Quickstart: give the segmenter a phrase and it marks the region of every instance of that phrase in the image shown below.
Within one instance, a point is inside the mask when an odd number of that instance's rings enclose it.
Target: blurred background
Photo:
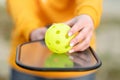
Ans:
[[[97,80],[120,80],[120,64],[119,60],[120,54],[120,35],[120,4],[119,6],[120,0],[104,0],[103,5],[103,13],[101,23],[99,27],[96,32],[97,36],[97,53],[101,59],[103,63],[102,67],[101,67],[97,73]],[[9,80],[9,68],[8,59],[10,48],[10,38],[11,30],[13,25],[11,20],[6,10],[5,0],[0,0],[0,80]]]

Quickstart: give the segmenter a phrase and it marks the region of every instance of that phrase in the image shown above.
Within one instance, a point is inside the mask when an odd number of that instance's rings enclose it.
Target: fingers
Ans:
[[[68,33],[69,36],[71,36],[76,33],[80,31],[81,31],[81,30],[84,26],[81,20],[78,20],[72,27]]]
[[[69,52],[70,53],[78,51],[83,51],[89,47],[92,34],[92,32],[90,32],[88,36],[80,43],[79,43],[72,48]]]
[[[80,42],[81,42],[86,38],[90,31],[91,30],[87,27],[84,27],[75,38],[71,40],[70,45],[71,46],[73,46]]]
[[[89,25],[93,24],[92,20],[89,16],[85,15],[80,15],[82,16],[78,16],[74,18],[72,19],[74,20],[68,21],[68,24],[72,26],[72,27],[68,33],[69,37],[70,36],[76,33],[77,32],[81,31],[84,27]]]
[[[45,33],[47,29],[45,28],[39,28],[31,32],[30,37],[30,39],[31,41],[40,40],[44,39]]]
[[[80,16],[76,16],[78,17],[74,18],[71,20],[65,23],[70,26],[71,26],[71,28],[68,33],[68,36],[72,36],[72,35],[77,33],[77,36],[70,41],[70,46],[74,47],[68,52],[71,53],[77,51],[82,51],[89,47],[90,43],[90,40],[92,36],[92,31],[93,33],[94,27],[93,22],[90,16],[86,15],[82,15]]]
[[[83,27],[84,26],[80,24],[82,24],[82,21],[77,19],[79,18],[77,17],[74,18],[70,20],[65,23],[66,24],[71,27],[70,31],[68,32],[68,36],[71,36],[82,29]]]

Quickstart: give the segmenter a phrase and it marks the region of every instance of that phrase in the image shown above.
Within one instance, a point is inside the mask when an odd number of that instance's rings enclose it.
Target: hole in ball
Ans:
[[[54,51],[59,52],[57,49]]]
[[[68,46],[67,44],[65,47],[66,49],[70,47]]]
[[[69,37],[70,36],[66,35],[65,38],[68,39]]]
[[[57,29],[56,34],[60,34],[60,31],[58,30]]]
[[[57,39],[56,44],[60,44],[60,41],[58,40]]]

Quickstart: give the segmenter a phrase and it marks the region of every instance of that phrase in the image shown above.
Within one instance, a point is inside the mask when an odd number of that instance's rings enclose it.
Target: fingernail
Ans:
[[[70,32],[69,31],[68,36],[72,36],[72,33]]]
[[[73,53],[75,51],[73,49],[69,51],[69,53]]]
[[[74,43],[70,43],[70,46],[73,47],[74,45]]]
[[[73,60],[74,58],[71,56],[68,57]]]

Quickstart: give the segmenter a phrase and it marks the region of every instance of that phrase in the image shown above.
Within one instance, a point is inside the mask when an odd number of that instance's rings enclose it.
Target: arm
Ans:
[[[37,4],[37,0],[7,0],[7,6],[9,13],[11,16],[15,24],[14,32],[15,36],[22,36],[27,42],[29,39],[29,38],[31,31],[37,28],[41,25],[41,22],[38,15],[39,13],[39,9],[37,8],[39,8]]]

